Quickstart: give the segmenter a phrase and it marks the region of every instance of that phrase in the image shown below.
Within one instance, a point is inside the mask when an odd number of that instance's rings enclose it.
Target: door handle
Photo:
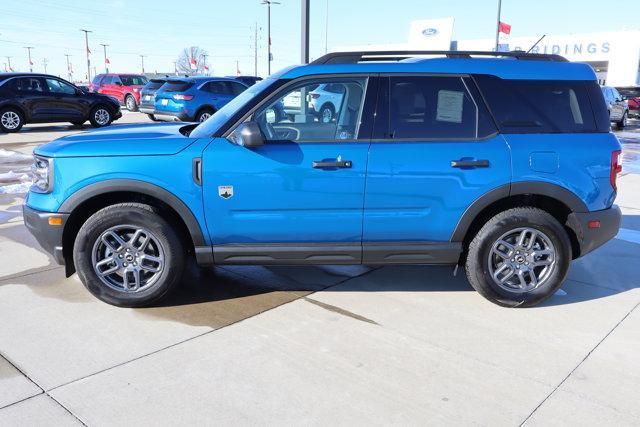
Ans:
[[[330,168],[351,168],[352,166],[352,162],[347,160],[345,161],[313,161],[312,166],[312,167],[317,169]]]
[[[458,168],[466,168],[487,167],[491,166],[489,160],[479,160],[463,159],[451,161],[451,167]]]

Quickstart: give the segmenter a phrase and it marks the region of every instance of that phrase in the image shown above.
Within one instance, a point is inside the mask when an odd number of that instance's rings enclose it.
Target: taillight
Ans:
[[[185,100],[187,101],[193,99],[193,95],[178,94],[174,94],[172,97],[176,100]]]
[[[617,150],[612,152],[611,158],[610,175],[610,182],[613,189],[617,192],[617,175],[622,171],[621,158],[620,160],[621,155],[621,151]]]
[[[311,93],[310,95],[312,99],[316,99],[320,97],[320,94],[316,93]]]

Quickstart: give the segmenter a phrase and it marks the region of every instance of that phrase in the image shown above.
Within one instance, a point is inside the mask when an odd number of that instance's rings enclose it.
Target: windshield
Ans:
[[[209,119],[202,123],[191,132],[190,137],[195,138],[199,138],[210,137],[222,126],[251,100],[257,95],[265,90],[277,81],[277,78],[267,78],[252,86],[247,89],[240,94],[210,117]]]

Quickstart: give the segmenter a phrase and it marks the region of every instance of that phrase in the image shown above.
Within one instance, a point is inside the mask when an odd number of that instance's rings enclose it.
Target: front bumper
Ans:
[[[611,208],[603,210],[582,213],[580,212],[574,212],[569,215],[567,221],[567,225],[575,232],[580,248],[580,254],[577,256],[583,256],[606,243],[617,235],[620,227],[622,214],[618,206],[614,205]],[[599,221],[599,226],[596,228],[590,228],[589,223]]]
[[[51,254],[56,262],[61,265],[64,265],[63,247],[62,246],[64,225],[65,225],[70,214],[66,214],[38,211],[23,204],[23,216],[25,225],[29,231],[36,239],[39,244],[47,253]],[[49,218],[61,218],[63,222],[59,225],[50,225]]]

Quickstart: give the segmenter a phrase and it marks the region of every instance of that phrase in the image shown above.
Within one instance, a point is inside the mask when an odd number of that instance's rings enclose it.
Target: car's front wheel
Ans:
[[[499,305],[510,307],[526,307],[538,304],[550,297],[559,289],[565,279],[571,259],[571,244],[568,236],[562,225],[549,213],[540,209],[528,207],[508,209],[498,214],[486,222],[469,245],[466,263],[467,277],[473,288],[490,301]]]
[[[620,121],[616,122],[616,125],[618,129],[624,129],[627,125],[628,113],[625,111]]]
[[[95,127],[101,127],[109,125],[112,121],[113,117],[110,109],[104,106],[97,106],[91,110],[89,119],[92,126]]]
[[[78,275],[85,286],[92,294],[101,300],[110,304],[123,307],[138,307],[152,305],[169,293],[180,281],[184,267],[185,259],[184,246],[171,225],[152,206],[136,203],[124,203],[106,207],[92,215],[82,226],[77,235],[73,250],[73,257]]]
[[[19,110],[10,107],[0,110],[0,130],[7,133],[14,132],[18,132],[23,126],[25,121],[22,114]]]

